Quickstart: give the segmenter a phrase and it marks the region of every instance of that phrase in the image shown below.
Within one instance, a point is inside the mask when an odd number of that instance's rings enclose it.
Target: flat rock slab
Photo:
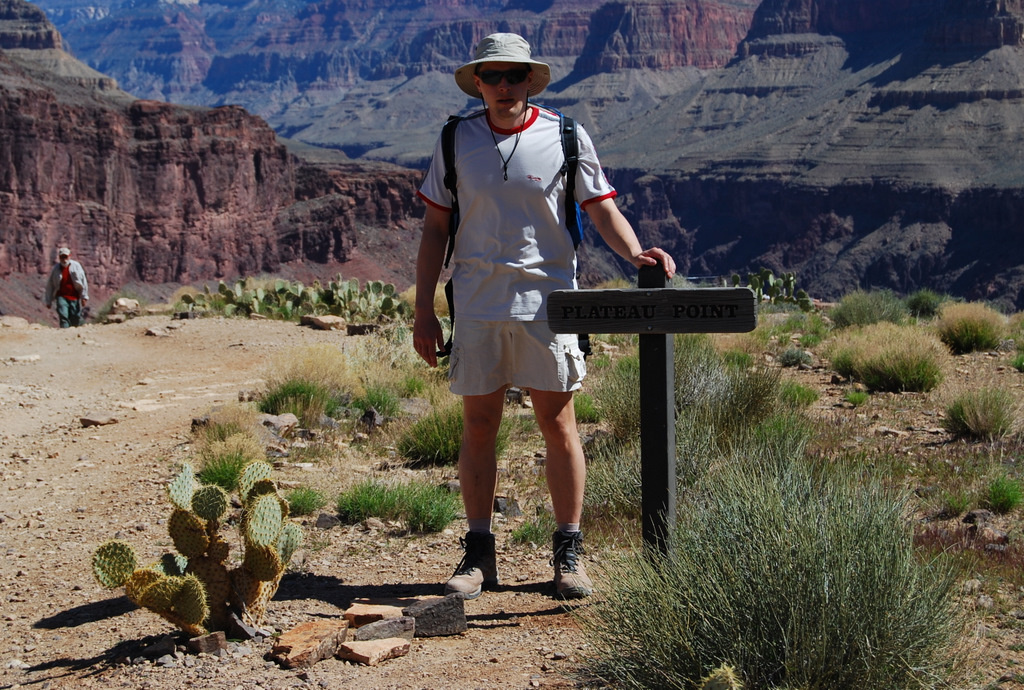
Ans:
[[[408,606],[403,609],[403,615],[413,617],[415,621],[415,637],[421,637],[446,636],[460,634],[467,630],[467,623],[464,604],[465,600],[462,594],[451,594],[446,596],[424,599]]]
[[[402,638],[388,638],[384,639],[348,642],[341,644],[336,655],[340,659],[351,661],[370,666],[374,666],[386,660],[403,656],[408,654],[411,645],[409,640]]]
[[[280,636],[271,651],[271,658],[285,668],[302,668],[309,667],[322,660],[336,655],[347,636],[348,620],[318,620],[304,623]]]
[[[398,618],[404,615],[401,609],[421,601],[415,598],[407,598],[405,599],[370,600],[357,600],[345,611],[344,616],[351,626],[357,628],[387,618]]]

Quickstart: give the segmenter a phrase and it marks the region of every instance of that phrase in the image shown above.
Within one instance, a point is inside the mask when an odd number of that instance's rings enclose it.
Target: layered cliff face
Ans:
[[[598,4],[518,0],[500,5],[449,0],[384,13],[376,3],[315,3],[298,9],[268,0],[247,4],[183,5],[134,3],[130,22],[117,6],[72,6],[78,0],[64,0],[77,51],[83,44],[161,94],[172,87],[191,98],[220,98],[268,109],[279,132],[314,142],[330,142],[351,155],[424,164],[446,115],[475,106],[455,89],[451,73],[483,35],[497,28],[526,34],[556,76],[543,98],[584,122],[644,244],[668,247],[688,276],[721,276],[766,268],[798,272],[798,282],[816,297],[834,299],[855,288],[930,289],[1024,309],[1024,245],[1015,239],[1024,209],[1024,55],[1021,0],[785,0],[649,1]],[[152,278],[193,279],[201,270],[251,274],[256,266],[288,268],[300,260],[367,262],[411,279],[418,210],[413,195],[420,174],[394,169],[299,169],[270,144],[270,131],[231,109],[201,116],[189,127],[175,115],[142,113],[160,139],[139,139],[125,104],[120,115],[84,114],[80,104],[68,117],[84,129],[89,118],[109,129],[121,121],[131,145],[99,144],[89,168],[80,171],[57,155],[35,182],[44,195],[0,189],[0,204],[18,204],[26,232],[17,255],[37,272],[51,238],[41,228],[70,217],[107,232],[91,246],[143,248]],[[150,170],[142,189],[117,193],[139,206],[112,206],[94,190],[77,206],[60,195],[80,177],[111,179],[123,159],[130,170]],[[633,271],[595,250],[592,237],[582,251],[585,281]],[[186,210],[152,211],[160,189],[181,194]],[[121,258],[117,275],[141,276],[146,272]],[[238,171],[215,171],[222,151]],[[205,238],[202,250],[191,246],[178,232]],[[29,158],[3,164],[25,175]],[[229,237],[240,229],[250,237],[244,247]],[[261,214],[237,219],[250,202]],[[16,102],[0,116],[15,123]],[[113,99],[112,85],[92,86]],[[255,134],[271,148],[244,141]]]
[[[139,97],[203,105],[238,104],[269,122],[280,134],[312,144],[342,148],[350,155],[420,165],[432,150],[439,126],[448,115],[475,106],[455,86],[450,73],[472,56],[475,45],[485,35],[498,30],[519,32],[531,42],[536,57],[551,63],[554,82],[545,96],[568,108],[587,93],[570,88],[596,75],[630,74],[633,82],[618,97],[639,100],[677,91],[686,80],[666,78],[649,70],[710,69],[726,64],[746,35],[758,0],[513,0],[433,0],[423,3],[325,0],[306,4],[273,1],[174,4],[151,0],[123,4],[109,0],[43,0],[40,4],[51,15],[77,56]]]
[[[0,278],[38,291],[60,245],[70,246],[88,271],[94,301],[129,283],[185,283],[273,272],[286,262],[309,261],[336,266],[353,258],[361,233],[401,235],[408,219],[421,212],[413,191],[419,174],[382,165],[341,165],[312,167],[291,156],[267,124],[238,107],[200,108],[133,99],[104,80],[89,80],[92,71],[63,55],[65,77],[50,70],[59,41],[49,41],[42,50],[0,50],[0,218]],[[27,37],[48,35],[16,0],[0,0],[0,35],[19,46],[33,41],[9,38],[20,32]],[[13,286],[0,295],[0,314],[19,298]]]
[[[843,35],[904,29],[916,32],[925,28],[929,44],[945,48],[995,48],[1006,45],[1020,45],[1022,38],[1022,0],[859,0],[853,3],[842,0],[765,0],[758,9],[752,24],[749,38],[753,39],[782,34],[807,34]]]
[[[33,50],[50,49],[62,49],[61,37],[55,27],[47,21],[45,13],[36,6],[25,3],[0,3],[0,50],[29,49]]]
[[[819,0],[767,0],[755,17],[750,38],[740,48],[735,62],[708,77],[695,92],[666,100],[644,121],[647,129],[665,133],[661,146],[652,146],[650,137],[639,131],[605,143],[604,163],[615,168],[614,179],[635,222],[676,250],[690,275],[722,275],[765,268],[795,272],[813,296],[834,300],[854,288],[890,288],[905,294],[923,286],[971,299],[989,299],[1010,308],[1024,308],[1024,246],[1016,239],[1024,212],[1024,116],[1024,54],[1018,28],[1024,15],[1018,2],[948,2],[939,7],[913,0],[847,2]]]

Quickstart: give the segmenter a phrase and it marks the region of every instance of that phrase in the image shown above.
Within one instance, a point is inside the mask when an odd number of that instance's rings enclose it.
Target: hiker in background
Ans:
[[[84,310],[88,301],[88,284],[84,270],[80,263],[70,258],[71,250],[62,246],[58,251],[58,261],[51,271],[47,282],[44,300],[47,309],[55,302],[60,328],[79,327],[84,322]]]
[[[459,462],[459,477],[469,530],[462,543],[466,553],[444,590],[473,598],[499,582],[491,520],[497,481],[496,440],[508,386],[529,389],[535,415],[546,444],[546,477],[558,527],[553,536],[555,592],[561,599],[590,596],[593,586],[582,564],[583,538],[580,528],[585,479],[585,462],[574,413],[573,396],[585,374],[584,356],[574,335],[555,335],[546,321],[546,298],[553,290],[577,288],[575,247],[567,227],[565,166],[559,114],[529,101],[550,83],[549,66],[532,59],[529,43],[518,34],[498,33],[485,37],[476,48],[475,58],[455,71],[455,81],[464,92],[483,101],[484,109],[459,121],[453,141],[457,196],[446,189],[443,144],[439,138],[431,165],[419,193],[427,205],[417,263],[414,347],[426,362],[435,367],[445,339],[432,305],[448,242],[454,241],[453,266],[454,312],[458,316],[448,372],[451,391],[463,397],[463,433]],[[574,194],[609,247],[638,267],[661,262],[668,277],[674,275],[675,261],[660,248],[643,249],[632,228],[614,203],[615,191],[605,179],[589,135],[577,127],[579,157]],[[454,208],[459,208],[457,233],[449,240],[449,222]]]

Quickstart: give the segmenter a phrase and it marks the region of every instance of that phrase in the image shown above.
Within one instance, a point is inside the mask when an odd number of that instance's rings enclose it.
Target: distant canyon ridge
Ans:
[[[646,0],[642,2],[516,0],[406,4],[382,2],[116,2],[105,0],[0,1],[0,314],[31,311],[58,244],[71,243],[101,293],[270,273],[327,278],[337,273],[411,283],[421,207],[413,195],[445,117],[477,107],[456,89],[450,72],[469,57],[478,38],[498,29],[522,32],[552,69],[554,81],[540,99],[582,120],[594,137],[623,209],[645,243],[672,251],[685,276],[716,277],[759,270],[791,271],[814,298],[835,299],[852,290],[887,288],[906,294],[921,287],[1024,310],[1024,244],[1019,237],[1024,205],[1024,11],[1021,0]],[[584,284],[632,272],[591,239],[582,250]]]

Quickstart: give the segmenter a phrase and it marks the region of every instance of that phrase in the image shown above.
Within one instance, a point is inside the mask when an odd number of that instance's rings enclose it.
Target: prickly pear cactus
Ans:
[[[150,609],[191,635],[200,635],[212,630],[226,630],[232,609],[238,613],[248,625],[261,625],[269,601],[276,592],[289,561],[302,542],[302,528],[287,521],[288,505],[270,478],[272,467],[264,461],[255,461],[244,467],[239,481],[242,512],[239,527],[245,550],[240,564],[232,568],[228,564],[230,545],[220,534],[222,523],[230,508],[230,497],[221,487],[199,484],[193,469],[187,462],[169,485],[168,494],[173,507],[167,529],[178,553],[166,554],[152,566],[140,567],[135,550],[125,541],[112,540],[100,545],[93,554],[92,566],[96,580],[109,589],[124,586],[129,599],[138,605]]]
[[[731,666],[723,664],[702,680],[700,686],[700,690],[743,690],[743,685],[738,675]]]

